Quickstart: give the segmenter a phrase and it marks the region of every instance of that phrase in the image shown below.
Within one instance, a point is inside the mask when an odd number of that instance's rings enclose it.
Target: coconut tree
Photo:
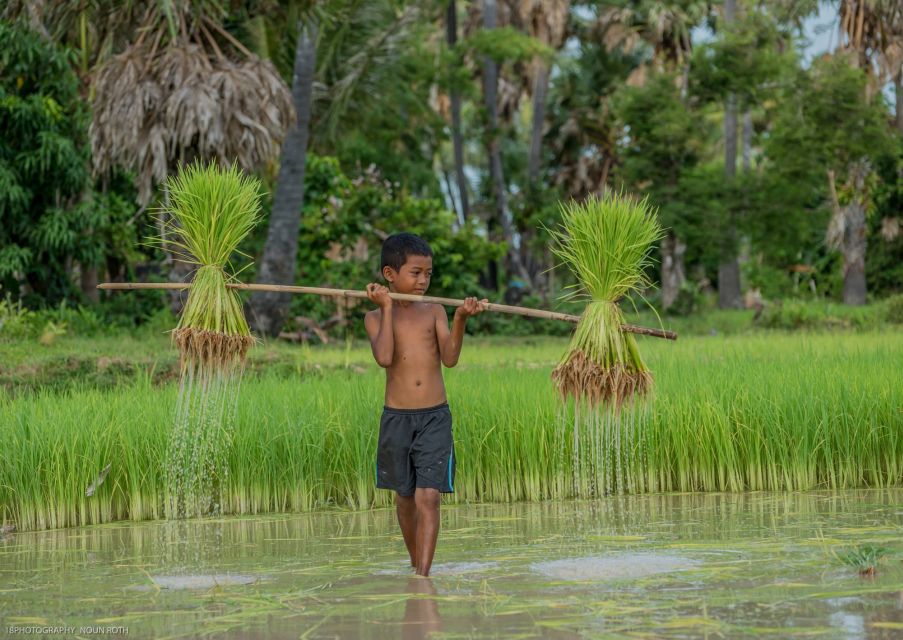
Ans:
[[[182,164],[199,159],[215,159],[228,166],[234,165],[252,171],[268,164],[278,153],[280,144],[295,115],[288,89],[271,63],[256,56],[221,24],[223,13],[216,2],[192,3],[161,1],[131,4],[138,22],[132,24],[132,38],[123,49],[101,64],[92,77],[91,91],[95,99],[90,134],[95,174],[103,174],[119,166],[134,171],[139,203],[146,206],[154,196],[155,186],[164,182]],[[184,279],[188,267],[167,250],[171,280]],[[175,311],[182,307],[177,293],[172,299]],[[159,231],[166,232],[165,219]]]
[[[264,250],[260,260],[259,280],[280,284],[292,284],[297,272],[298,239],[303,201],[304,153],[310,148],[341,155],[343,136],[349,131],[359,132],[363,118],[382,113],[393,114],[407,109],[408,124],[417,119],[411,111],[428,110],[425,99],[421,105],[405,81],[406,58],[419,34],[422,12],[419,6],[411,5],[399,10],[395,3],[386,0],[362,3],[350,0],[317,7],[311,3],[298,2],[294,13],[274,8],[272,19],[254,27],[254,39],[277,58],[286,58],[285,51],[291,51],[293,61],[293,92],[298,118],[284,145],[279,177]],[[254,329],[275,337],[282,327],[290,299],[282,294],[261,292],[253,295],[249,302],[249,313]]]
[[[537,0],[518,0],[513,8],[521,27],[529,35],[553,50],[559,50],[565,42],[570,5],[570,0],[541,1]],[[532,121],[528,167],[528,181],[533,185],[539,177],[542,143],[544,131],[546,103],[548,91],[550,66],[543,57],[537,56],[526,67],[532,101]]]
[[[872,91],[876,91],[889,80],[894,83],[896,96],[895,119],[898,130],[903,133],[903,5],[897,0],[840,0],[840,30],[847,38],[843,48],[851,52],[853,62],[865,70],[873,80]]]
[[[502,165],[498,121],[498,109],[497,98],[499,86],[499,63],[492,55],[486,54],[483,59],[483,93],[487,127],[486,142],[489,159],[489,166],[495,205],[494,219],[501,224],[503,236],[508,246],[507,260],[509,271],[521,278],[530,288],[531,278],[522,261],[516,242],[513,222],[507,199],[507,189]],[[483,29],[490,32],[497,27],[496,0],[484,0],[482,9]]]
[[[292,99],[297,118],[289,131],[282,148],[276,190],[268,225],[267,238],[260,261],[260,281],[286,285],[294,283],[301,210],[304,198],[304,180],[310,132],[311,109],[316,60],[317,22],[311,19],[299,29],[295,53],[292,87]],[[272,292],[255,292],[248,303],[254,329],[273,337],[281,330],[289,300],[289,295]]]

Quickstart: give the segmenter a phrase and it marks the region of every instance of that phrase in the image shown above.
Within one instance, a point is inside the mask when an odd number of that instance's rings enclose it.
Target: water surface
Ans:
[[[14,625],[128,628],[128,637],[341,638],[617,638],[776,637],[903,638],[903,490],[838,492],[646,495],[577,502],[443,506],[441,535],[430,579],[413,577],[393,509],[232,518],[174,523],[124,523],[55,531],[13,534],[0,541],[0,634]],[[887,548],[874,579],[864,578],[834,554],[865,543]]]

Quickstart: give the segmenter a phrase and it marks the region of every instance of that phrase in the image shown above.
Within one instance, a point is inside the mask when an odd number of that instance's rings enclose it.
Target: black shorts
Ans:
[[[376,487],[393,490],[402,496],[412,496],[417,488],[434,488],[444,493],[454,492],[455,462],[452,429],[452,418],[447,402],[434,407],[419,409],[398,409],[385,407],[381,416],[376,469]]]

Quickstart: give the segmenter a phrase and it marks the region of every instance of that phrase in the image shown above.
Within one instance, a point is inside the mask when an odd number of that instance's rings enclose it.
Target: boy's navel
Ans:
[[[420,386],[421,385],[421,381],[420,380],[416,380],[416,386]]]

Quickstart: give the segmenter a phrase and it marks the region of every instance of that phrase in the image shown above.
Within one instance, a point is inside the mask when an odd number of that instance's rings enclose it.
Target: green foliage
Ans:
[[[758,10],[745,12],[741,19],[724,25],[717,38],[694,49],[690,69],[691,90],[694,95],[702,100],[723,102],[731,92],[735,95],[741,105],[755,104],[772,94],[781,77],[794,68],[795,56],[792,48],[788,46],[786,34],[781,33],[778,25],[768,13]]]
[[[886,314],[887,321],[894,324],[903,324],[903,294],[897,294],[887,299],[886,306],[887,311]]]
[[[469,50],[477,55],[490,57],[498,63],[524,61],[528,61],[537,56],[550,61],[554,53],[552,49],[540,41],[521,32],[509,26],[489,30],[479,29],[461,41],[458,45],[462,50]]]
[[[682,173],[692,168],[699,159],[704,141],[700,135],[703,125],[699,112],[688,108],[688,104],[680,97],[675,76],[661,73],[653,76],[643,86],[622,88],[615,96],[614,111],[626,134],[620,149],[622,162],[618,175],[632,188],[648,193],[654,202],[664,204],[675,198]]]
[[[759,326],[775,329],[796,330],[871,329],[880,327],[885,321],[886,313],[884,305],[859,306],[848,306],[822,301],[810,301],[789,299],[776,302],[767,307],[758,322]]]
[[[659,73],[651,77],[647,83],[639,87],[624,87],[615,94],[614,112],[625,133],[619,145],[621,162],[614,176],[634,192],[646,194],[658,208],[662,225],[686,241],[692,252],[696,247],[709,246],[718,238],[716,226],[723,217],[723,180],[714,178],[710,170],[697,168],[706,142],[705,123],[701,114],[680,97],[677,80],[672,74]],[[691,254],[687,260],[694,260],[698,257]]]
[[[478,285],[478,275],[490,259],[499,259],[506,254],[504,245],[492,244],[480,235],[475,221],[456,229],[456,216],[436,200],[415,198],[400,186],[385,179],[372,169],[352,179],[344,173],[337,158],[308,154],[305,181],[305,199],[298,242],[297,270],[299,284],[347,289],[364,289],[367,283],[380,280],[380,254],[383,237],[403,231],[420,235],[428,242],[433,252],[433,280],[428,295],[460,298],[484,293]],[[293,296],[290,316],[305,316],[324,321],[336,313],[336,300],[315,296]],[[363,323],[352,321],[349,329],[357,334],[363,333]]]
[[[897,152],[878,159],[875,168],[880,179],[873,195],[874,211],[867,221],[869,234],[866,274],[869,292],[877,296],[882,296],[892,293],[903,293],[903,214],[903,135],[896,135]]]
[[[879,97],[869,101],[866,96],[867,77],[863,71],[850,66],[841,56],[817,59],[809,70],[799,70],[782,95],[766,148],[771,168],[790,179],[799,180],[822,189],[827,187],[826,170],[836,171],[838,187],[844,182],[850,165],[864,158],[876,159],[893,150],[894,140],[888,133],[885,105]]]
[[[0,23],[0,40],[4,43],[0,55],[0,165],[0,286],[18,297],[21,283],[26,283],[40,301],[61,299],[72,291],[65,268],[71,259],[91,258],[90,223],[81,219],[73,208],[88,185],[85,140],[86,110],[78,95],[78,80],[69,65],[70,54],[19,24]]]
[[[56,309],[31,310],[24,306],[21,300],[15,301],[8,293],[5,298],[0,300],[0,343],[34,340],[38,340],[44,343],[56,336],[70,334],[84,336],[96,335],[109,328],[98,311],[82,305],[70,306],[64,300]]]

